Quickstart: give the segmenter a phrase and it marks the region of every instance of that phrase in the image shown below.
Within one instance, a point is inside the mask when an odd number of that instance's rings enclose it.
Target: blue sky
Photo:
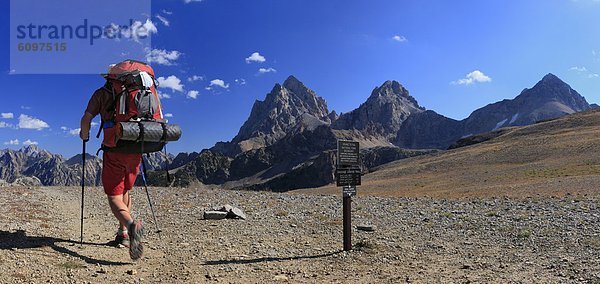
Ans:
[[[157,0],[152,2],[152,22],[156,30],[152,37],[154,67],[158,77],[164,77],[161,92],[171,97],[163,100],[165,112],[173,115],[170,121],[181,125],[184,131],[183,139],[169,146],[169,152],[197,151],[233,137],[247,117],[255,100],[262,100],[275,84],[292,74],[325,98],[331,111],[348,112],[366,100],[373,88],[391,79],[401,82],[423,106],[455,119],[463,119],[477,108],[502,99],[515,97],[523,89],[532,86],[547,73],[555,73],[594,104],[600,101],[600,0],[486,1],[311,1]],[[40,147],[69,156],[80,152],[81,141],[69,132],[77,127],[90,94],[104,83],[99,75],[10,75],[9,43],[9,1],[0,1],[0,37],[5,39],[0,46],[0,79],[2,102],[0,106],[0,148],[21,148],[25,141],[36,142]],[[100,142],[92,139],[94,150]]]

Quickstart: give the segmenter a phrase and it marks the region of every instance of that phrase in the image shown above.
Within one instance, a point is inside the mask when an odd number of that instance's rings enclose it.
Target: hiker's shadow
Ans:
[[[210,266],[212,265],[235,264],[248,264],[266,262],[281,261],[294,260],[313,259],[327,257],[335,255],[340,253],[344,251],[337,251],[333,252],[315,255],[296,256],[284,257],[266,257],[251,259],[241,259],[219,260],[211,260],[207,261],[202,265],[206,265]]]
[[[0,249],[4,250],[21,249],[31,249],[48,247],[59,253],[66,254],[80,259],[89,264],[112,265],[127,265],[129,263],[100,260],[85,256],[58,244],[73,245],[77,245],[80,243],[74,241],[51,237],[37,236],[28,236],[24,230],[18,230],[14,232],[0,231]],[[83,245],[102,246],[106,246],[107,244],[84,242]]]

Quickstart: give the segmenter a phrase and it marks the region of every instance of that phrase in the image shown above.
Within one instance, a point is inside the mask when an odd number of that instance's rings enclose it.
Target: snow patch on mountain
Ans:
[[[496,130],[498,129],[506,123],[508,119],[505,119],[497,123],[495,127],[491,130],[493,131],[494,130]]]
[[[515,113],[517,114],[513,115],[509,123],[509,124],[513,124],[517,119],[519,117],[519,113]]]

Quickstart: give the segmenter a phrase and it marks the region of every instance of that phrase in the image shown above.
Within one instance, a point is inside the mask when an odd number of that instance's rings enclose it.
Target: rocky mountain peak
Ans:
[[[408,92],[398,81],[392,80],[387,80],[379,87],[378,87],[374,89],[378,91],[376,93],[374,90],[373,94],[378,93],[378,94],[385,93],[390,94],[403,95],[408,94]]]
[[[243,124],[238,133],[230,143],[216,145],[213,149],[231,156],[246,151],[271,145],[278,140],[285,136],[291,131],[297,129],[297,125],[302,122],[307,114],[316,118],[324,123],[330,123],[329,112],[325,100],[317,95],[314,91],[306,87],[303,83],[293,76],[289,76],[282,85],[276,84],[264,100],[255,102],[248,120]]]
[[[292,90],[297,90],[302,88],[306,88],[306,86],[294,76],[292,75],[291,75],[284,81],[283,86],[286,88]]]
[[[528,125],[536,122],[542,120],[550,119],[577,112],[587,110],[590,106],[583,96],[573,89],[566,83],[552,73],[546,75],[531,88],[524,89],[518,96],[511,100],[505,100],[488,105],[473,112],[467,119],[463,121],[465,134],[470,135],[496,130],[503,127],[511,126]]]
[[[525,89],[520,95],[515,98],[515,101],[524,104],[538,104],[557,103],[563,105],[561,112],[570,113],[586,110],[590,108],[589,103],[578,92],[571,88],[571,86],[552,73],[548,73],[530,89]]]
[[[406,100],[408,104],[412,105],[412,107],[419,109],[424,110],[424,108],[420,107],[415,99],[410,95],[408,90],[402,85],[398,82],[394,80],[388,80],[379,87],[377,87],[373,90],[369,100],[382,100],[385,102],[393,102],[398,101],[398,97],[402,98]]]
[[[49,157],[53,156],[49,153],[49,152],[43,149],[41,149],[36,145],[28,145],[18,150],[18,152],[22,153],[26,156],[30,158]]]
[[[389,80],[384,82],[381,86],[375,88],[366,102],[362,104],[356,109],[339,117],[332,126],[336,129],[355,129],[363,131],[369,134],[382,136],[393,141],[403,121],[407,119],[411,114],[423,112],[424,110],[402,85],[398,81]]]
[[[24,153],[27,154],[36,153],[40,151],[40,149],[35,145],[29,145],[20,149],[19,151]]]
[[[82,154],[76,154],[76,155],[72,157],[65,161],[65,164],[69,166],[81,164],[82,162]],[[101,159],[88,153],[86,153],[86,163],[93,160],[101,160]]]
[[[564,83],[560,78],[555,75],[551,73],[549,73],[545,75],[540,82],[551,83]]]

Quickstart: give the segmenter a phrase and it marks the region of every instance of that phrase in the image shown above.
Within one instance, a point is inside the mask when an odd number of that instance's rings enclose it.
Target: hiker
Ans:
[[[81,121],[80,137],[85,143],[89,138],[89,133],[92,119],[97,115],[101,116],[101,125],[97,137],[103,132],[103,140],[101,149],[103,153],[103,159],[102,182],[111,210],[119,222],[119,227],[113,243],[119,247],[128,247],[130,255],[133,260],[141,258],[143,254],[143,245],[141,241],[143,234],[142,221],[135,221],[131,215],[132,201],[129,191],[133,188],[141,164],[142,179],[158,234],[160,232],[146,183],[146,169],[142,155],[163,150],[168,142],[180,140],[181,132],[179,126],[167,123],[162,114],[162,108],[156,87],[154,71],[149,65],[143,62],[132,60],[126,60],[108,68],[109,72],[102,76],[107,80],[103,87],[95,91],[90,100]],[[169,173],[167,167],[167,179],[170,183]],[[84,185],[82,181],[82,201]]]
[[[134,187],[142,157],[140,153],[126,153],[103,150],[103,160],[102,181],[111,211],[119,222],[118,230],[113,243],[118,247],[128,247],[131,258],[135,260],[142,257],[144,248],[141,239],[143,235],[143,226],[141,221],[135,221],[131,214],[132,199],[129,191]],[[104,135],[103,147],[112,142],[105,143],[111,138],[107,130],[115,122],[116,114],[116,99],[122,98],[113,94],[126,93],[125,86],[116,80],[110,80],[108,76],[118,73],[117,66],[112,66],[106,75],[107,81],[105,85],[95,91],[90,100],[81,121],[80,138],[86,142],[89,138],[89,133],[92,119],[99,114],[103,123]]]

